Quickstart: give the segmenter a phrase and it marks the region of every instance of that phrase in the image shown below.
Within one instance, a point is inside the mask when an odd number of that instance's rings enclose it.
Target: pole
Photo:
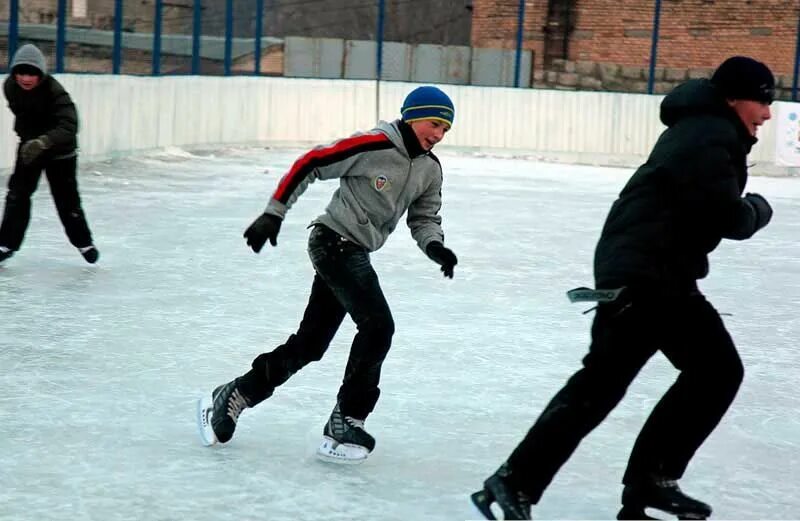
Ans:
[[[521,61],[524,27],[525,5],[525,0],[519,0],[518,17],[518,25],[516,41],[515,67],[514,78],[514,87],[519,88],[520,77]]]
[[[263,29],[263,19],[262,21],[264,6],[264,0],[256,0],[256,9],[257,11],[255,23],[255,38],[254,61],[255,59],[254,68],[254,75],[261,75],[261,41]]]
[[[798,76],[800,72],[800,11],[798,11],[798,21],[797,36],[794,68],[793,75],[792,92],[791,97],[792,101],[797,101],[798,87]]]
[[[163,0],[155,0],[154,4],[155,6],[153,41],[152,62],[152,75],[156,76],[160,75],[161,48],[162,30],[162,8]]]
[[[659,36],[660,12],[661,0],[655,0],[655,9],[652,34],[651,51],[649,71],[648,77],[647,92],[649,94],[653,94],[654,87],[655,71],[657,59],[657,48]]]
[[[233,0],[226,0],[225,9],[225,31],[224,54],[224,76],[231,76],[232,48],[233,26]]]
[[[19,0],[10,0],[9,6],[10,10],[8,38],[8,67],[11,68],[11,64],[13,57],[16,52],[18,41],[19,6]]]
[[[376,69],[376,121],[380,119],[380,83],[382,72],[383,39],[385,12],[385,0],[379,0],[378,9],[377,34]]]
[[[112,58],[112,70],[113,74],[120,74],[121,65],[122,33],[123,5],[123,0],[115,0],[114,21],[113,51]]]
[[[193,11],[193,23],[192,46],[192,53],[191,74],[196,75],[200,73],[200,42],[201,34],[202,12],[202,0],[194,0]]]
[[[56,66],[55,68],[57,73],[62,73],[64,69],[65,39],[66,15],[66,0],[58,0],[57,9],[57,19],[56,48]]]

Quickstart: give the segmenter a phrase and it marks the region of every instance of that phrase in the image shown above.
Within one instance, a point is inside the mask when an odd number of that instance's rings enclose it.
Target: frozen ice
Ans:
[[[322,211],[337,182],[316,182],[289,213],[276,247],[253,255],[242,238],[243,229],[262,211],[279,178],[302,149],[224,148],[149,155],[82,166],[80,181],[85,208],[102,256],[97,265],[87,265],[62,234],[44,179],[34,199],[33,218],[23,248],[0,268],[0,520],[230,520],[475,519],[467,498],[513,449],[552,395],[577,368],[587,348],[591,314],[582,314],[588,305],[568,303],[565,290],[590,283],[592,254],[606,211],[631,170],[543,163],[529,158],[502,158],[441,152],[445,173],[443,217],[447,243],[460,257],[452,282],[417,248],[404,223],[372,259],[395,317],[397,332],[383,372],[381,400],[366,425],[378,442],[372,457],[360,467],[335,466],[317,461],[312,454],[333,403],[355,328],[347,320],[323,360],[301,370],[268,401],[242,415],[234,441],[214,448],[201,447],[194,422],[194,399],[247,370],[253,357],[282,343],[297,327],[307,300],[313,272],[305,250],[308,223]],[[720,519],[796,519],[800,510],[800,399],[798,384],[800,324],[800,178],[751,178],[747,190],[764,193],[776,208],[773,223],[748,242],[724,242],[711,257],[712,273],[700,286],[720,311],[738,346],[746,368],[745,382],[728,414],[697,455],[681,483],[685,491],[711,503]],[[678,374],[658,353],[641,373],[618,408],[581,445],[533,511],[537,518],[611,519],[618,510],[621,478],[631,445],[648,412]]]

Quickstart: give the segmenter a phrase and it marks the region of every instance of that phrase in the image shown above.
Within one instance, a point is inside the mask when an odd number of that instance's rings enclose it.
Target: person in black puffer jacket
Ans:
[[[483,489],[473,495],[473,501],[485,514],[494,502],[506,512],[506,519],[530,519],[530,509],[583,438],[599,424],[620,401],[635,376],[653,354],[660,349],[681,374],[658,403],[638,436],[625,473],[620,519],[646,519],[645,507],[657,508],[680,516],[707,517],[712,507],[684,494],[677,485],[694,453],[714,429],[734,399],[743,377],[743,366],[733,342],[717,312],[698,290],[697,280],[708,275],[708,255],[724,239],[745,240],[769,223],[773,211],[764,197],[744,192],[747,179],[746,157],[756,141],[756,129],[769,119],[775,79],[767,66],[749,57],[734,56],[722,63],[711,78],[690,80],[676,87],[661,103],[661,121],[668,127],[659,138],[646,162],[634,173],[610,209],[595,252],[594,269],[599,304],[592,328],[592,343],[581,368],[552,399],[529,432],[498,471],[486,480]]]
[[[11,65],[11,71],[3,86],[4,95],[15,118],[14,129],[20,139],[15,167],[9,179],[4,213],[0,230],[0,263],[12,256],[21,246],[30,218],[31,198],[37,187],[42,171],[45,171],[58,214],[71,244],[79,250],[87,262],[96,263],[99,253],[93,242],[80,199],[76,177],[77,165],[77,142],[78,120],[75,105],[62,85],[47,73],[45,57],[34,44],[25,44],[15,53]]]

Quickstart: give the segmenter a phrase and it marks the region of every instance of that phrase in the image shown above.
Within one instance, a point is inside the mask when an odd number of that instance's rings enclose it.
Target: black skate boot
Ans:
[[[496,519],[490,508],[492,503],[496,503],[503,512],[503,520],[531,520],[531,501],[527,495],[511,486],[508,480],[510,472],[505,462],[496,472],[485,481],[483,489],[470,495],[472,502],[482,515],[489,520]]]
[[[227,443],[233,436],[239,416],[244,409],[252,406],[252,401],[241,391],[240,377],[230,382],[217,387],[212,393],[211,400],[204,398],[198,399],[198,426],[203,444],[208,446],[218,443]]]
[[[318,457],[325,461],[348,464],[355,464],[362,463],[375,448],[375,439],[365,431],[363,420],[343,415],[337,403],[323,431],[323,441],[317,451]]]
[[[626,485],[622,494],[622,508],[617,515],[617,519],[658,519],[648,516],[645,512],[645,508],[649,507],[675,515],[680,519],[707,519],[713,510],[710,506],[683,493],[675,480],[655,478],[652,481],[636,485]]]
[[[99,258],[99,252],[94,245],[88,245],[90,246],[79,248],[80,252],[84,258],[88,263],[92,264],[96,263]]]
[[[0,247],[0,262],[2,262],[13,256],[14,252],[13,250],[8,249],[4,247]]]

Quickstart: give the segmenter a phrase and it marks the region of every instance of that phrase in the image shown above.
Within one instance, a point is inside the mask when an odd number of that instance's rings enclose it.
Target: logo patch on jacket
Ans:
[[[385,175],[379,175],[373,179],[373,185],[376,190],[380,192],[381,191],[388,190],[390,187],[390,183],[388,179]]]

